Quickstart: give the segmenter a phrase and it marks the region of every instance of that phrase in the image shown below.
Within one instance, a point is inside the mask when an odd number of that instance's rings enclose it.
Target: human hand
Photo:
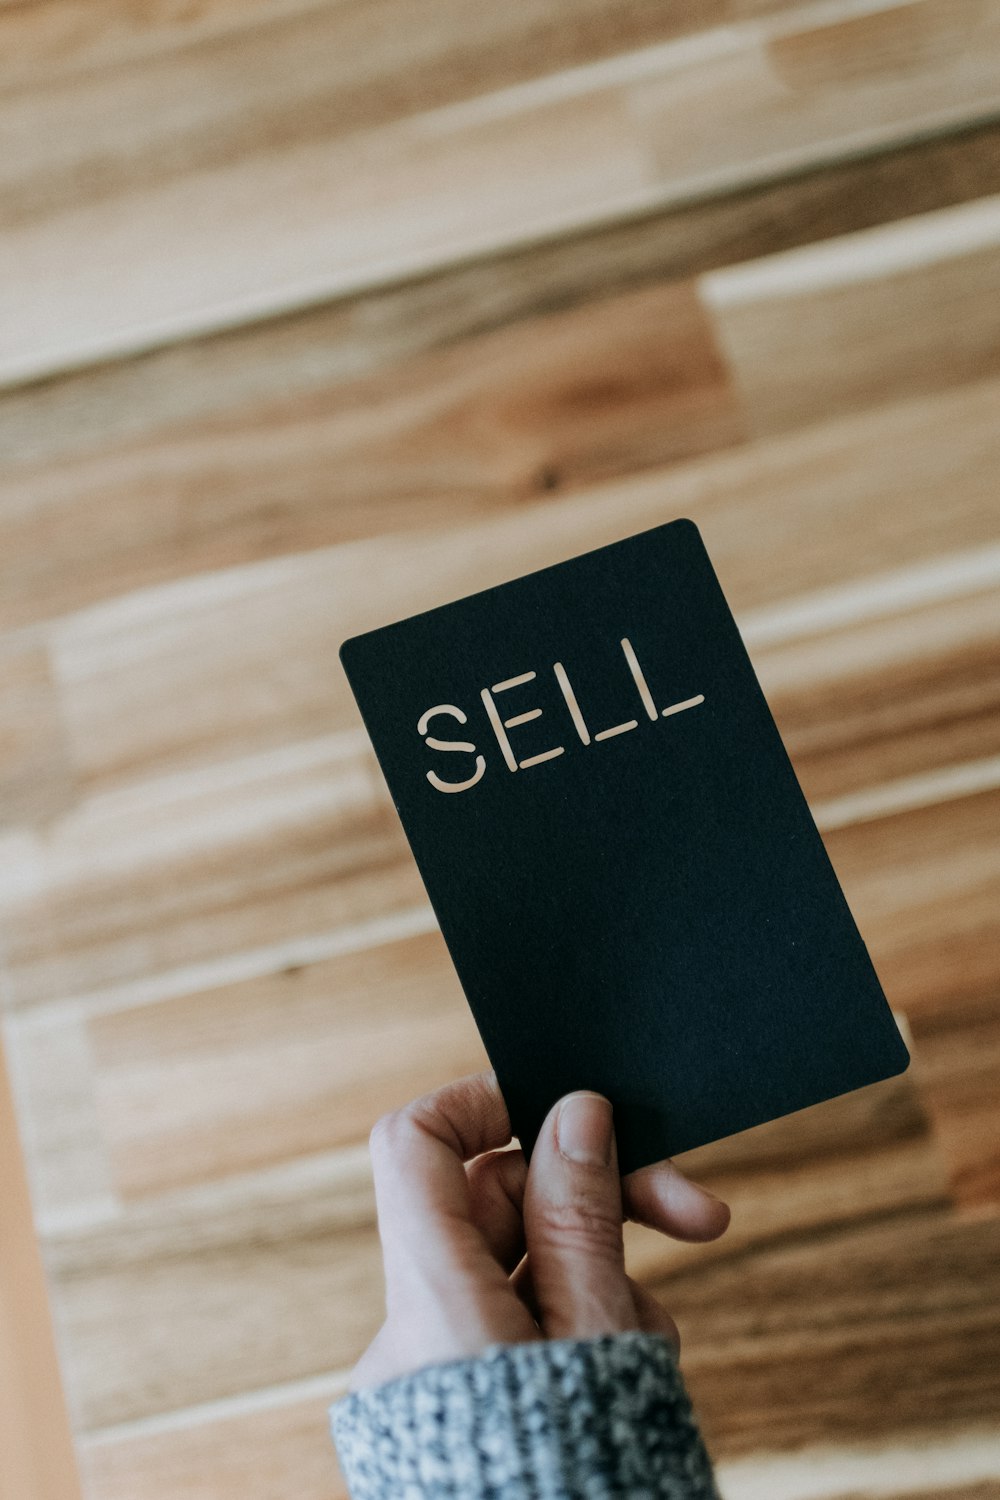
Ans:
[[[689,1180],[668,1160],[619,1178],[610,1103],[600,1095],[585,1092],[568,1095],[554,1106],[543,1124],[528,1167],[520,1149],[508,1150],[512,1129],[494,1072],[464,1077],[380,1120],[371,1135],[371,1151],[386,1284],[386,1321],[352,1373],[351,1389],[369,1388],[427,1365],[480,1354],[490,1344],[589,1336],[636,1329],[662,1334],[677,1343],[676,1325],[654,1297],[625,1274],[622,1232],[624,1215],[683,1241],[708,1241],[722,1234],[730,1221],[727,1205]]]

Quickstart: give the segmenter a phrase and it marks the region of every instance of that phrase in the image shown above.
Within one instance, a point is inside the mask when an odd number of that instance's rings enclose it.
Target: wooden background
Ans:
[[[364,1138],[380,1111],[481,1062],[481,1051],[335,657],[343,636],[680,515],[700,524],[888,994],[912,1035],[915,1065],[903,1079],[700,1153],[699,1171],[735,1204],[733,1230],[718,1247],[679,1247],[631,1233],[632,1262],[677,1313],[687,1372],[729,1500],[1000,1496],[1000,7],[995,0],[520,0],[508,5],[452,0],[0,0],[0,915],[4,1047],[53,1315],[52,1335],[6,1094],[0,1089],[0,1489],[20,1500],[71,1500],[70,1426],[87,1500],[325,1500],[342,1496],[324,1414],[378,1320],[381,1288]]]

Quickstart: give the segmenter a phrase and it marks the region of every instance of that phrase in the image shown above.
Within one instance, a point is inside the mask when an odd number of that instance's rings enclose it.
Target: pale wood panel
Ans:
[[[273,1406],[254,1407],[249,1413],[206,1418],[200,1414],[187,1423],[180,1421],[163,1431],[124,1433],[116,1436],[84,1438],[80,1443],[81,1464],[87,1485],[88,1500],[134,1500],[137,1495],[185,1496],[185,1500],[287,1500],[291,1493],[299,1500],[348,1500],[328,1431],[328,1405],[335,1395],[301,1400],[290,1404],[277,1398]],[[946,1500],[981,1500],[964,1494]]]
[[[367,1151],[363,1148],[304,1158],[273,1171],[239,1175],[86,1216],[80,1215],[46,1227],[46,1261],[57,1289],[65,1371],[73,1393],[78,1432],[105,1427],[306,1378],[324,1377],[345,1368],[371,1337],[382,1315],[382,1278]]]
[[[8,218],[26,217],[183,172],[194,173],[245,156],[345,134],[589,63],[713,26],[791,8],[787,0],[688,0],[668,6],[647,0],[612,9],[602,0],[526,0],[514,9],[467,8],[460,0],[433,0],[416,11],[403,0],[263,0],[240,5],[220,0],[186,9],[163,4],[135,13],[113,1],[50,0],[0,10],[0,118],[24,140],[23,154],[0,167],[0,192]]]
[[[0,850],[10,872],[2,887],[11,999],[65,996],[115,982],[350,926],[427,900],[370,753],[350,739],[291,747],[288,753],[255,757],[206,776],[168,778],[84,802],[46,831],[0,836]]]
[[[70,1247],[50,1237],[45,1254],[57,1280],[62,1323],[66,1331],[65,1360],[84,1427],[101,1426],[255,1389],[262,1380],[278,1383],[340,1367],[356,1360],[378,1327],[380,1289],[378,1239],[373,1229],[355,1233],[314,1223],[303,1236],[260,1222],[243,1243],[167,1254],[144,1241],[127,1217],[116,1231],[117,1254],[92,1235],[90,1244]]]
[[[6,1045],[12,1068],[19,1080],[18,1110],[24,1136],[36,1219],[43,1237],[52,1221],[115,1213],[119,1205],[114,1191],[110,1155],[96,1106],[94,1058],[84,1020],[67,1016],[57,1025],[47,1025],[34,1031],[10,1022],[6,1023]]]
[[[717,331],[746,404],[748,419],[757,431],[769,431],[840,411],[869,407],[890,386],[898,394],[931,390],[997,370],[1000,358],[1000,197],[992,197],[928,216],[786,253],[772,261],[715,273],[706,278],[702,291],[714,311]]]
[[[0,639],[0,821],[18,824],[43,821],[65,810],[72,802],[75,786],[56,692],[52,680],[50,658],[44,643],[38,639]]]
[[[827,4],[710,32],[705,46],[656,50],[576,76],[570,88],[538,88],[400,118],[341,138],[328,130],[302,141],[285,126],[259,148],[240,151],[239,131],[220,162],[192,162],[180,146],[172,176],[116,184],[112,141],[88,173],[67,163],[66,182],[92,181],[83,203],[68,202],[12,228],[3,245],[0,374],[9,382],[295,306],[524,240],[723,188],[985,118],[999,107],[996,13],[982,0],[918,0],[866,21],[847,15],[833,21]],[[211,141],[203,113],[212,88],[184,91],[175,75],[168,85],[169,113]],[[145,115],[142,78],[120,71],[133,158],[132,120]],[[27,142],[49,139],[30,116],[8,121]],[[107,108],[86,121],[99,142]],[[34,170],[24,191],[30,201],[41,175]],[[74,141],[75,131],[55,131],[55,139]],[[95,255],[80,257],[79,245],[95,245]]]
[[[0,1486],[4,1495],[23,1500],[79,1500],[81,1493],[54,1342],[44,1275],[32,1224],[31,1204],[20,1151],[18,1126],[8,1078],[3,1040],[0,1036],[0,1192],[3,1208],[0,1218],[0,1410],[3,1414],[0,1448]]]
[[[183,174],[129,194],[97,200],[12,228],[1,245],[0,383],[24,380],[209,329],[228,326],[434,267],[461,254],[478,253],[610,213],[649,196],[652,183],[641,142],[618,91],[588,97],[551,100],[511,116],[486,116],[448,128],[418,117],[342,141],[308,143],[188,176]],[[60,294],[31,297],[17,268],[30,265],[39,284]],[[67,261],[67,247],[101,246],[91,259]]]
[[[90,1026],[98,1106],[119,1192],[126,1197],[246,1170],[358,1140],[382,1113],[446,1081],[487,1066],[485,1054],[439,932],[434,932],[302,969],[98,1018]]]
[[[911,4],[865,7],[857,14],[832,15],[817,8],[814,23],[760,27],[752,45],[719,46],[683,70],[673,70],[634,87],[631,104],[644,120],[663,181],[709,182],[719,191],[735,168],[778,171],[805,164],[835,143],[839,155],[867,148],[887,135],[906,136],[958,118],[968,121],[995,112],[995,50],[1000,42],[1000,19],[988,0],[917,0]],[[701,108],[710,97],[717,102],[709,130]]]

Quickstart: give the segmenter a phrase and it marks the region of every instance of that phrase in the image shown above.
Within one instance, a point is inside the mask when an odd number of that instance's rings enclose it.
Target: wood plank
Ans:
[[[230,327],[367,286],[418,274],[445,262],[569,227],[647,200],[651,185],[641,140],[629,120],[619,90],[552,100],[514,114],[446,124],[419,116],[345,139],[309,141],[278,152],[238,156],[233,162],[74,206],[12,227],[0,245],[0,383],[20,382],[220,327]],[[74,276],[65,258],[67,239],[75,245]],[[111,265],[130,268],[127,276],[108,274]]]
[[[709,30],[700,46],[681,39],[532,85],[398,118],[341,136],[325,128],[302,140],[283,123],[301,116],[282,107],[278,139],[250,150],[239,127],[218,130],[222,159],[195,162],[167,136],[156,148],[169,171],[128,173],[138,151],[131,125],[124,171],[115,168],[115,141],[99,149],[107,120],[146,118],[150,113],[142,76],[120,69],[121,112],[90,109],[90,171],[71,158],[56,174],[62,189],[46,189],[32,142],[76,142],[76,129],[51,131],[52,101],[42,129],[28,107],[9,122],[28,145],[21,217],[5,238],[0,261],[0,380],[14,382],[322,300],[510,245],[747,183],[981,120],[1000,107],[996,62],[1000,38],[992,11],[973,0],[918,0],[881,5],[866,27],[849,6],[832,22],[828,3]],[[177,102],[186,92],[167,68],[168,120],[184,120],[210,152],[216,137],[203,113],[216,91],[200,89],[187,116]],[[89,180],[99,188],[76,204],[71,185]],[[76,124],[81,111],[70,90],[63,104]],[[267,78],[286,77],[269,52]],[[320,47],[302,72],[314,79]]]
[[[918,1055],[907,1075],[875,1085],[679,1156],[678,1163],[691,1178],[705,1184],[732,1207],[732,1224],[723,1239],[699,1248],[695,1270],[718,1258],[734,1262],[764,1244],[806,1243],[819,1230],[869,1219],[874,1203],[883,1219],[920,1206],[941,1208],[950,1201],[947,1164],[922,1102],[922,1062]],[[672,1275],[692,1274],[691,1248],[668,1240],[641,1225],[627,1224],[625,1238],[630,1273],[652,1286]]]
[[[558,444],[521,408],[520,428],[530,449],[521,463],[487,475],[465,450],[459,475],[455,421],[424,430],[420,456],[423,484],[370,440],[360,476],[356,447],[351,479],[342,479],[343,429],[331,446],[331,422],[374,401],[389,423],[392,393],[440,378],[434,352],[465,346],[467,363],[453,356],[448,365],[478,388],[477,362],[483,336],[503,324],[521,331],[504,345],[511,386],[499,392],[510,442],[514,400],[536,361],[534,345],[549,334],[552,309],[580,310],[613,294],[690,278],[704,271],[1000,190],[1000,127],[992,126],[851,163],[470,266],[280,320],[0,395],[0,445],[7,459],[0,483],[0,545],[10,564],[0,580],[0,619],[13,626],[61,614],[112,594],[181,576],[394,529],[417,529],[445,516],[451,523],[566,488],[560,454],[578,475],[595,456],[585,440],[566,450],[572,409],[554,411]],[[615,383],[605,380],[605,423],[618,413],[638,439],[636,454],[610,443],[598,457],[624,472],[674,438],[662,428],[679,414],[674,394],[664,388],[662,410],[647,398],[663,352]],[[586,360],[629,362],[607,314]],[[555,373],[565,400],[574,389],[565,369]],[[495,427],[480,403],[477,420]],[[649,421],[635,427],[641,402]],[[358,503],[356,479],[368,503]]]
[[[511,12],[470,11],[457,0],[432,0],[417,14],[401,0],[255,0],[241,5],[215,0],[189,11],[163,5],[134,14],[111,1],[50,0],[0,9],[0,45],[6,113],[22,126],[26,149],[22,160],[3,162],[0,191],[10,210],[26,216],[84,199],[96,186],[84,170],[101,151],[99,186],[105,193],[182,170],[195,173],[247,152],[336,137],[601,60],[721,24],[790,9],[789,0],[689,0],[667,7],[645,0],[617,9],[600,0],[528,0]],[[67,127],[87,119],[86,137]],[[128,107],[139,98],[141,115]]]
[[[915,1061],[905,1076],[693,1154],[687,1166],[734,1203],[732,1231],[716,1246],[678,1246],[629,1224],[628,1262],[675,1309],[726,1500],[985,1499],[1000,1492],[1000,1137],[997,1130],[1000,705],[996,475],[1000,466],[1000,12],[979,0],[536,1],[473,12],[459,0],[226,0],[127,7],[114,0],[0,0],[0,219],[0,826],[0,1004],[27,1170],[6,1150],[28,1209],[0,1218],[0,1387],[10,1386],[3,1337],[29,1304],[3,1310],[3,1227],[38,1227],[90,1500],[342,1499],[325,1410],[381,1315],[380,1259],[364,1134],[380,1111],[483,1061],[482,1051],[334,656],[344,634],[467,592],[681,514],[698,520]],[[30,1493],[1,1451],[0,1492]],[[20,1448],[46,1447],[48,1402]]]
[[[685,1341],[686,1376],[712,1451],[720,1458],[815,1443],[868,1442],[925,1430],[929,1411],[937,1428],[995,1422],[1000,1392],[1000,1219],[957,1225],[946,1211],[922,1210],[817,1233],[804,1242],[769,1245],[747,1255],[701,1265],[697,1274],[676,1274],[660,1283],[657,1291],[675,1313]]]
[[[89,1026],[98,1105],[118,1191],[125,1198],[247,1170],[363,1139],[380,1114],[453,1078],[489,1065],[440,934],[436,931],[277,975],[96,1018]]]
[[[424,896],[370,753],[355,732],[283,744],[280,736],[353,715],[342,678],[329,664],[338,641],[367,621],[372,604],[364,581],[374,567],[415,605],[472,586],[466,552],[434,544],[386,543],[360,568],[349,552],[318,553],[183,590],[172,587],[68,623],[59,661],[65,720],[76,733],[76,751],[113,759],[76,769],[97,779],[96,789],[45,829],[8,833],[0,900],[14,1005],[55,998],[278,945],[272,967],[295,960],[280,945],[423,905]],[[962,572],[946,581],[958,594],[914,617],[890,579],[875,581],[871,598],[836,596],[858,622],[817,637],[808,611],[744,613],[741,618],[810,797],[830,799],[880,785],[870,778],[949,770],[952,754],[985,758],[996,754],[996,619],[989,592],[962,593]],[[724,471],[721,506],[701,487],[698,515],[733,600],[790,584],[786,568],[835,567],[834,540],[850,568],[868,485],[885,481],[867,460],[869,423],[851,430],[861,494],[853,497],[843,467],[829,466],[844,520],[840,528],[822,493],[810,529],[794,462],[787,467],[783,497],[771,462],[759,466],[759,512],[747,470]],[[993,526],[989,470],[975,444],[997,445],[991,406],[984,402],[981,431],[969,423],[973,402],[946,406],[973,472],[966,498],[953,471],[956,505],[966,501],[969,531],[955,537],[954,516],[917,505],[911,480],[934,492],[937,471],[922,465],[938,436],[923,407],[910,414],[913,443],[893,469],[897,500],[882,494],[882,517],[894,516],[897,555],[907,526],[915,548],[964,539]],[[543,560],[560,539],[550,509],[537,517],[538,529],[489,526],[473,537],[479,582]],[[583,506],[574,509],[576,547],[644,520],[601,497],[590,532]],[[639,490],[649,521],[662,517],[662,496]],[[171,756],[157,778],[143,759],[156,753]],[[899,691],[887,706],[883,684],[891,679]],[[187,990],[220,980],[194,976]]]
[[[130,1207],[111,1222],[61,1228],[46,1235],[45,1257],[58,1292],[64,1365],[81,1431],[114,1425],[337,1371],[353,1363],[374,1333],[383,1314],[380,1253],[366,1163],[347,1174],[341,1162],[315,1158],[270,1174],[162,1196]]]
[[[873,1500],[886,1496],[901,1500],[995,1500],[1000,1492],[1000,1479],[997,1474],[1000,1451],[995,1430],[981,1427],[923,1435],[891,1444],[875,1442],[849,1446],[843,1444],[810,1446],[794,1454],[726,1461],[717,1471],[724,1500]]]
[[[0,1454],[0,1490],[18,1500],[79,1500],[81,1492],[54,1339],[46,1284],[33,1226],[32,1209],[19,1146],[19,1130],[7,1073],[4,1043],[0,1036],[0,1196],[4,1206],[0,1219],[0,1407],[5,1417]]]
[[[826,424],[812,431],[536,504],[465,528],[429,529],[425,536],[386,536],[147,591],[60,621],[51,630],[54,668],[76,773],[90,785],[240,754],[357,725],[356,711],[334,657],[345,636],[385,622],[385,608],[366,583],[378,575],[397,618],[686,513],[698,522],[737,614],[852,579],[926,562],[936,554],[996,545],[994,477],[1000,453],[995,414],[1000,382],[987,384]],[[855,541],[859,528],[868,539],[862,560]]]
[[[733,179],[733,169],[776,172],[808,164],[835,144],[838,157],[864,150],[890,134],[907,139],[958,117],[968,121],[995,113],[992,53],[1000,38],[996,11],[973,0],[918,0],[912,4],[865,6],[855,13],[814,11],[814,21],[760,26],[752,43],[706,48],[689,69],[667,71],[635,86],[631,102],[645,122],[662,181],[710,184],[715,192]],[[706,129],[703,109],[709,98],[715,102],[711,130]]]
[[[486,1067],[486,1059],[439,934],[429,933],[288,972],[96,1016],[86,1028],[90,1048],[84,1073],[78,1049],[67,1046],[80,1024],[68,1018],[39,1028],[27,1026],[19,1048],[24,1085],[23,1116],[32,1122],[34,1163],[66,1157],[51,1116],[52,1095],[75,1099],[81,1121],[91,1125],[76,1150],[101,1162],[58,1199],[65,1213],[80,1193],[79,1211],[100,1194],[114,1193],[115,1203],[270,1165],[362,1139],[379,1114],[454,1077]],[[913,1116],[885,1091],[866,1104],[831,1109],[821,1142],[815,1144],[823,1119],[797,1122],[789,1159],[803,1152],[803,1131],[815,1155],[858,1148],[856,1115],[884,1146],[901,1110],[900,1140],[917,1133]],[[777,1173],[783,1165],[772,1131],[749,1145],[751,1162]],[[716,1151],[694,1159],[694,1172],[733,1175],[732,1153]]]
[[[58,1011],[42,1024],[7,1022],[22,1081],[21,1115],[31,1130],[33,1174],[42,1225],[55,1233],[65,1223],[115,1219],[126,1200],[256,1170],[362,1139],[378,1114],[447,1080],[485,1065],[483,1053],[439,936],[429,934],[287,972],[97,1015],[89,1023]],[[829,1158],[837,1174],[847,1153],[863,1158],[873,1140],[881,1153],[899,1150],[890,1170],[877,1156],[873,1167],[907,1194],[944,1193],[944,1167],[931,1171],[922,1141],[923,1114],[885,1088],[795,1119],[786,1145],[778,1127],[748,1138],[749,1162],[764,1178],[780,1212],[826,1216],[844,1191],[830,1185]],[[695,1175],[723,1174],[719,1190],[742,1204],[749,1189],[754,1224],[761,1190],[749,1186],[745,1161],[731,1145],[692,1158]],[[781,1178],[805,1152],[811,1169],[796,1176],[794,1190],[782,1197]],[[401,1027],[410,1039],[405,1046],[392,1046]]]
[[[0,638],[0,818],[8,825],[44,820],[68,809],[76,790],[52,678],[49,654],[42,640]]]
[[[206,1415],[197,1410],[186,1424],[183,1418],[162,1427],[143,1426],[82,1439],[81,1462],[86,1480],[88,1500],[134,1500],[138,1494],[151,1500],[182,1494],[186,1500],[286,1500],[290,1492],[300,1500],[349,1500],[328,1429],[328,1404],[339,1392],[291,1403],[277,1397],[271,1407],[254,1403],[246,1413]],[[976,1497],[956,1496],[953,1500],[980,1500]]]
[[[245,422],[280,395],[290,399],[345,385],[413,358],[481,334],[642,286],[687,280],[712,270],[1000,192],[1000,124],[964,129],[698,202],[453,267],[414,282],[384,287],[260,324],[52,379],[43,385],[0,392],[0,440],[8,473],[105,452],[110,463],[140,442],[159,453],[164,435],[181,446],[192,421],[202,429],[243,411]],[[286,500],[287,518],[279,534],[271,533],[268,546],[297,551],[323,523],[321,507],[298,535]],[[112,556],[119,590],[144,580],[124,571],[125,538],[116,532]],[[202,531],[184,534],[185,550],[174,566],[182,572],[205,567],[194,549]],[[68,518],[44,532],[44,550],[58,549]],[[65,611],[63,600],[38,607],[39,618]],[[150,551],[149,533],[131,551]],[[246,561],[245,554],[229,552],[223,561]],[[237,527],[239,515],[226,516],[229,531]],[[225,477],[215,465],[215,484]]]
[[[11,1003],[33,996],[66,997],[119,980],[191,966],[247,950],[277,948],[276,965],[294,961],[281,946],[425,904],[424,894],[395,816],[367,752],[333,739],[247,759],[208,775],[170,777],[84,803],[43,832],[25,831],[0,838],[6,875],[0,887],[6,919]]]
[[[997,1079],[1000,1075],[1000,1018],[995,989],[979,1006],[948,1007],[922,1017],[916,1034],[921,1058],[922,1091],[940,1146],[949,1164],[951,1194],[964,1209],[972,1213],[995,1213],[1000,1207],[1000,1123],[997,1119]]]
[[[120,588],[134,576],[225,563],[240,546],[244,559],[388,531],[440,526],[505,512],[553,491],[729,446],[743,435],[742,422],[706,315],[690,282],[644,288],[486,333],[394,363],[390,371],[304,390],[296,380],[229,413],[205,414],[156,434],[153,442],[130,441],[101,458],[22,469],[3,485],[0,539],[22,566],[6,570],[3,591],[8,621],[25,620],[93,587],[70,550],[65,527],[70,523],[97,570],[112,567]]]
[[[5,1040],[11,1071],[19,1080],[18,1115],[27,1138],[25,1165],[29,1175],[36,1220],[43,1234],[50,1223],[71,1218],[78,1220],[115,1214],[119,1206],[114,1192],[110,1157],[97,1112],[93,1059],[85,1022],[65,1017],[61,1024],[31,1030],[10,1019],[5,1023]]]
[[[1000,361],[1000,195],[911,220],[789,252],[755,264],[713,273],[703,281],[703,293],[714,312],[718,335],[746,404],[748,419],[756,432],[776,430],[840,411],[865,409],[891,389],[898,396],[938,389],[996,371]]]
[[[994,587],[814,634],[771,646],[749,642],[758,675],[805,793],[814,805],[910,776],[1000,755],[1000,627]]]
[[[982,1483],[958,1488],[949,1487],[945,1489],[924,1490],[911,1492],[914,1500],[996,1500],[1000,1495],[1000,1480],[987,1480]]]
[[[943,804],[928,806],[829,832],[826,845],[891,1004],[905,1012],[918,1035],[923,1018],[945,1015],[950,1007],[995,1003],[1000,951],[1000,857],[995,832],[1000,811],[1000,792],[993,791]]]
[[[380,1260],[366,1150],[360,1147],[298,1158],[255,1172],[207,1181],[125,1202],[102,1221],[50,1226],[46,1236],[47,1259],[57,1283],[67,1341],[65,1357],[87,1430],[230,1398],[264,1387],[322,1377],[351,1365],[382,1319]],[[835,1102],[744,1139],[736,1151],[705,1151],[700,1162],[710,1180],[734,1194],[738,1228],[720,1247],[681,1247],[648,1234],[630,1235],[630,1259],[645,1277],[700,1275],[721,1254],[739,1265],[751,1246],[781,1245],[831,1226],[868,1222],[874,1194],[883,1215],[944,1205],[944,1172],[911,1080],[906,1079]],[[433,1085],[443,1076],[439,1058],[414,1049],[414,1072],[405,1087]],[[257,1116],[252,1098],[244,1103],[243,1127],[250,1135],[267,1129],[266,1107]],[[181,1097],[191,1078],[182,1064],[173,1096],[175,1121],[185,1113]],[[376,1096],[356,1121],[365,1130],[384,1101]],[[115,1332],[124,1320],[131,1332],[126,1343]]]

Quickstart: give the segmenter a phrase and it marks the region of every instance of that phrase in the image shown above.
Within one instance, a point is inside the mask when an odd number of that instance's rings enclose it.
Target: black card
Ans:
[[[548,1108],[565,1091],[591,1087],[613,1100],[622,1172],[899,1073],[909,1057],[809,811],[696,526],[680,520],[349,640],[340,655],[522,1144],[529,1150]]]

